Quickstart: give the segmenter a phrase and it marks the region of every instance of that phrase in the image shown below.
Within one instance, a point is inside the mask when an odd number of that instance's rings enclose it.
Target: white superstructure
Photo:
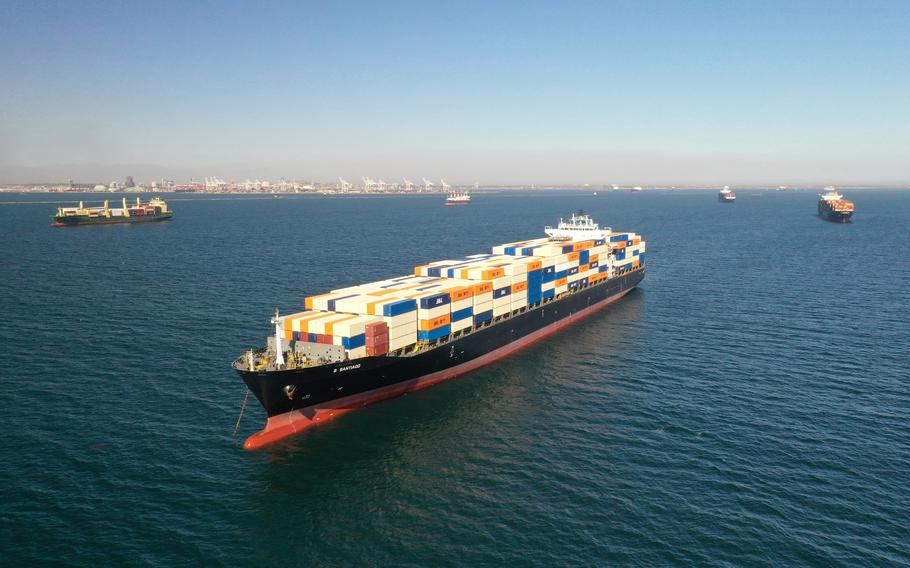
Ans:
[[[549,236],[551,240],[574,240],[597,239],[608,239],[612,231],[609,227],[602,229],[599,226],[591,217],[581,212],[573,215],[568,221],[561,219],[557,227],[545,226],[545,233]]]

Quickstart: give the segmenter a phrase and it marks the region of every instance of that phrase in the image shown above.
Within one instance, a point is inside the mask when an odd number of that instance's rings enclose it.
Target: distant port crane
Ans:
[[[434,186],[434,184],[430,181],[425,178],[423,178],[424,186],[425,191],[430,191]]]
[[[338,178],[339,182],[339,188],[341,191],[345,191],[349,190],[353,188],[353,184],[350,183],[345,180],[339,176]]]
[[[414,184],[409,180],[407,178],[403,178],[403,179],[405,186],[405,190],[409,192],[411,191]]]
[[[443,190],[447,192],[450,188],[451,187],[450,185],[446,183],[444,179],[440,179],[441,185]]]

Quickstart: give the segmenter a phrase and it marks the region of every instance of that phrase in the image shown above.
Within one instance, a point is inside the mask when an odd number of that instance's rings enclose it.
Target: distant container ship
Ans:
[[[735,192],[732,191],[729,186],[724,186],[720,191],[718,195],[718,199],[722,202],[729,203],[735,202],[736,197]]]
[[[851,221],[854,210],[854,204],[836,191],[834,187],[830,186],[825,188],[825,193],[821,194],[817,205],[818,215],[824,219],[832,222],[847,223]]]
[[[64,207],[58,208],[56,213],[50,217],[53,219],[52,226],[58,227],[67,226],[122,223],[132,223],[158,221],[171,219],[173,215],[164,201],[156,197],[144,203],[137,197],[135,205],[128,205],[126,198],[122,198],[122,208],[110,208],[108,199],[104,201],[102,207],[85,207],[81,200],[78,207]]]
[[[471,195],[467,192],[460,192],[456,191],[448,195],[444,204],[447,206],[456,206],[469,205],[471,201]]]
[[[490,252],[415,267],[414,274],[336,290],[306,298],[304,312],[273,318],[274,334],[265,347],[242,354],[232,365],[267,412],[266,428],[248,438],[243,447],[252,449],[267,445],[342,413],[463,374],[504,357],[599,310],[634,289],[645,275],[645,241],[637,234],[602,229],[590,217],[580,214],[545,230],[548,237],[494,246]]]

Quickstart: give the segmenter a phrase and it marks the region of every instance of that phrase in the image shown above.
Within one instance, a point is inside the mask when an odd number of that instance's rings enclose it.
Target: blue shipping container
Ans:
[[[589,263],[589,269],[593,269],[598,267],[599,265],[599,261],[594,261]]]
[[[451,317],[451,321],[460,321],[467,318],[471,317],[473,314],[473,307],[468,307],[452,313]]]
[[[573,267],[568,270],[568,275],[574,275],[578,273],[579,269],[579,267]]]
[[[493,310],[488,310],[474,316],[474,321],[475,325],[492,319],[493,315]]]
[[[600,266],[598,270],[599,273],[603,273],[608,271],[609,270],[609,266]]]
[[[639,260],[642,265],[645,261],[645,253],[641,253],[639,256]]]
[[[556,270],[555,271],[555,266],[549,266],[547,267],[543,267],[542,270],[544,276],[552,274],[555,274]]]
[[[418,340],[425,341],[432,341],[448,335],[451,333],[451,325],[447,325],[428,331],[418,330]]]
[[[579,264],[586,264],[589,262],[590,256],[590,251],[586,249],[579,252]]]
[[[307,336],[307,341],[313,343],[315,343],[317,341],[316,334],[314,333],[308,333]]]
[[[555,273],[551,273],[549,274],[545,274],[543,277],[542,281],[543,283],[552,282],[556,279],[556,277]]]
[[[403,299],[383,305],[383,315],[389,317],[411,312],[417,309],[417,304],[415,299]]]
[[[420,299],[420,307],[424,309],[429,309],[450,303],[450,293],[441,293],[421,298]]]
[[[567,270],[563,270],[555,273],[555,279],[559,279],[564,278],[568,276],[568,272]]]
[[[555,290],[548,290],[543,292],[543,298],[547,299],[555,297]]]
[[[345,349],[355,349],[359,347],[363,347],[365,344],[365,334],[361,334],[351,337],[342,337],[342,344]]]
[[[568,285],[568,290],[577,290],[577,289],[579,285],[579,281],[574,281],[576,282],[569,282]]]
[[[493,297],[494,299],[503,297],[511,293],[511,286],[507,286],[493,291]]]

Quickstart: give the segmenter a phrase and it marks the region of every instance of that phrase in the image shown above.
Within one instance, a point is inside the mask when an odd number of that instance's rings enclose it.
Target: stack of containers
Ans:
[[[417,340],[417,302],[412,298],[400,297],[392,293],[382,293],[378,295],[367,293],[336,301],[336,307],[341,311],[359,314],[374,315],[382,318],[387,327],[389,342],[388,349],[392,351],[415,344]]]
[[[503,276],[492,281],[493,287],[493,317],[497,317],[511,312],[511,284],[512,280],[510,276]]]
[[[473,319],[474,325],[479,325],[493,318],[493,283],[489,281],[485,281],[474,284],[473,307]]]
[[[367,356],[378,356],[385,355],[389,350],[389,329],[387,325],[384,321],[374,321],[365,325],[365,344]]]
[[[450,309],[451,297],[449,293],[431,289],[422,290],[411,296],[417,303],[417,340],[422,341],[433,341],[449,335],[451,331],[451,316]]]

